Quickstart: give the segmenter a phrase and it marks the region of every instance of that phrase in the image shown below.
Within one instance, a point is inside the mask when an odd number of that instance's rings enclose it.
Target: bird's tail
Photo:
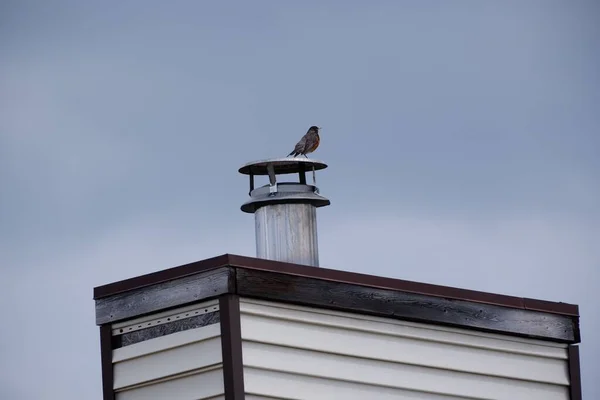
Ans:
[[[292,155],[296,156],[297,154],[295,150],[293,151],[286,156],[288,157]]]

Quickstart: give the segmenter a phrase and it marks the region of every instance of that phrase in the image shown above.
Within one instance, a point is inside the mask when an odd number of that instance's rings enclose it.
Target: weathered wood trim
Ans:
[[[103,400],[114,400],[115,398],[113,389],[114,379],[112,357],[112,347],[111,343],[112,337],[111,325],[102,325],[100,328],[101,367],[102,373],[102,382]]]
[[[579,316],[578,305],[497,294],[445,286],[423,283],[331,269],[307,266],[243,256],[225,254],[219,256],[116,282],[94,288],[94,300],[149,286],[227,266],[268,271],[352,284],[382,289],[397,290],[409,293],[422,294],[452,299],[491,304],[520,309],[526,309],[564,315]]]
[[[198,315],[183,319],[130,332],[126,332],[122,334],[113,336],[113,349],[124,347],[148,340],[175,333],[219,323],[220,321],[220,311],[215,311],[209,313]]]
[[[241,324],[239,297],[235,295],[228,294],[220,297],[221,327],[221,337],[223,361],[225,400],[243,400],[245,396],[243,373],[242,351]]]
[[[96,287],[94,289],[94,300],[104,297],[111,296],[120,293],[168,281],[190,275],[199,273],[229,265],[229,256],[226,254],[218,256],[159,271],[154,272]]]
[[[568,348],[568,359],[570,382],[570,400],[582,400],[582,390],[581,383],[580,366],[580,362],[579,347],[575,345],[569,345]]]
[[[353,284],[380,289],[397,290],[405,292],[473,302],[491,304],[521,309],[526,309],[564,315],[579,316],[579,310],[577,305],[571,304],[511,296],[465,289],[390,278],[378,276],[317,267],[308,266],[235,255],[228,255],[229,265],[234,267],[267,271],[306,277],[322,280]]]
[[[211,270],[160,283],[147,287],[143,287],[96,300],[96,324],[99,325],[123,320],[136,317],[170,308],[208,299],[234,290],[234,272],[232,268],[226,267]]]
[[[236,272],[237,295],[269,300],[281,301],[295,304],[320,307],[344,311],[355,312],[406,320],[444,325],[553,341],[571,343],[575,341],[575,331],[573,317],[541,312],[459,300],[452,300],[434,296],[381,289],[306,277],[242,268],[238,268]]]

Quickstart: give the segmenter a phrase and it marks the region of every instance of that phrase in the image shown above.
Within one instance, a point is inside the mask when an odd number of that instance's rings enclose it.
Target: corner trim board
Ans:
[[[221,337],[223,364],[224,382],[225,400],[243,400],[245,396],[243,373],[241,328],[240,305],[239,296],[235,295],[227,294],[219,297],[219,305],[221,316]]]
[[[571,400],[582,400],[582,392],[580,370],[580,363],[579,346],[575,345],[568,345],[568,365],[570,381],[570,385],[569,387]]]
[[[101,359],[102,381],[103,400],[115,400],[115,397],[113,389],[114,379],[112,356],[112,332],[111,327],[109,324],[100,326],[100,341]]]

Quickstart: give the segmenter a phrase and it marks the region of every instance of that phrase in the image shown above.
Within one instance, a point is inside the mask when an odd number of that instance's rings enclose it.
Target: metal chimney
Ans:
[[[317,231],[316,208],[329,205],[331,201],[320,195],[316,183],[316,171],[328,167],[323,162],[304,158],[278,158],[248,163],[239,169],[240,173],[249,175],[250,187],[250,200],[241,206],[242,212],[255,213],[256,257],[260,258],[314,266],[319,266]],[[256,188],[254,178],[258,175],[269,175],[269,184]],[[297,174],[299,182],[278,182],[276,178],[286,174]],[[306,184],[306,171],[312,172],[312,185]]]

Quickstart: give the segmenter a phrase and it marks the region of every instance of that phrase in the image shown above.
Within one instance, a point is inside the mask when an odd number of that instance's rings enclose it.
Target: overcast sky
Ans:
[[[526,297],[580,304],[583,342],[581,346],[584,398],[600,398],[600,312],[600,160],[600,3],[596,1],[251,1],[55,1],[2,0],[0,6],[0,310],[0,398],[15,400],[46,399],[100,399],[101,387],[99,336],[94,317],[92,287],[225,253],[254,256],[254,219],[238,209],[247,198],[248,183],[236,170],[247,161],[286,155],[311,125],[323,126],[321,146],[313,156],[330,166],[317,177],[321,191],[333,204],[318,211],[321,266]]]

